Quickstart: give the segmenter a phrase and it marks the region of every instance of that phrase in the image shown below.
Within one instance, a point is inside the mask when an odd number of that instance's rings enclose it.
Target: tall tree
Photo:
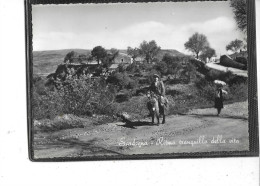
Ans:
[[[143,41],[140,45],[139,50],[140,48],[140,54],[144,56],[147,62],[148,63],[149,63],[154,59],[161,49],[153,39],[152,41],[146,42],[148,41]]]
[[[111,48],[108,52],[109,56],[109,58],[113,61],[119,54],[119,50],[115,48]]]
[[[237,39],[233,41],[232,41],[226,46],[226,50],[228,51],[232,51],[233,53],[237,52],[244,47],[243,41]]]
[[[247,31],[247,11],[246,0],[231,0],[230,3],[230,5],[232,8],[237,25],[240,30],[246,33]]]
[[[203,52],[202,50],[202,54],[200,56],[202,59],[206,61],[207,57],[209,60],[216,55],[216,51],[212,48],[208,46],[208,48],[207,46]]]
[[[119,54],[119,50],[114,48],[112,48],[108,51],[107,52],[106,58],[105,56],[102,60],[102,65],[105,69],[106,68],[110,67],[112,63],[113,63],[115,59]]]
[[[72,63],[76,62],[78,57],[78,53],[74,51],[70,51],[72,52],[67,53],[64,59],[64,63],[68,63],[66,62]]]
[[[87,56],[85,54],[81,54],[78,56],[78,60],[81,64],[82,61],[86,61],[87,60]]]
[[[128,47],[127,50],[127,54],[132,57],[132,58],[135,63],[135,59],[140,55],[140,50],[138,48],[134,48]]]
[[[91,52],[92,57],[96,59],[99,65],[101,63],[99,62],[107,56],[107,53],[105,49],[101,46],[96,46],[96,48],[95,46]]]
[[[202,34],[199,34],[197,31],[196,33],[192,35],[189,39],[184,45],[186,49],[194,53],[195,53],[197,60],[199,57],[199,53],[203,51],[208,47],[209,47],[209,43],[206,36]]]

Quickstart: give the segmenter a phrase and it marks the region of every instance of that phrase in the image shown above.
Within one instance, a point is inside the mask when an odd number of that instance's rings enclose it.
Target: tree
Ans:
[[[226,46],[226,50],[228,51],[232,51],[233,53],[237,52],[241,49],[242,49],[244,45],[243,42],[243,41],[236,39],[237,40],[232,41]]]
[[[107,50],[107,55],[101,59],[102,63],[102,67],[105,68],[109,68],[114,61],[115,59],[119,54],[119,50],[115,49],[116,48],[111,48],[108,52]]]
[[[82,61],[86,61],[87,60],[87,56],[85,54],[81,54],[78,56],[78,60],[81,64]]]
[[[135,60],[140,54],[140,50],[138,48],[134,48],[128,47],[127,50],[127,54],[132,57],[133,61],[134,63],[135,61]]]
[[[77,60],[78,56],[78,53],[73,51],[72,51],[68,53],[67,53],[64,59],[64,63],[70,62],[68,63],[73,63]]]
[[[205,49],[200,56],[202,59],[206,61],[207,58],[210,60],[212,57],[216,55],[216,53],[214,49],[208,46],[208,47],[205,48]]]
[[[105,49],[101,46],[96,46],[96,48],[95,46],[91,52],[92,57],[96,59],[98,63],[99,65],[100,63],[100,61],[106,57],[107,57],[107,53]]]
[[[206,47],[209,47],[209,42],[207,41],[207,37],[205,35],[201,34],[200,35],[197,31],[196,33],[192,35],[189,39],[184,45],[186,49],[194,53],[195,53],[197,60],[199,56],[199,53],[203,51],[204,51]]]
[[[140,45],[139,50],[140,50],[140,54],[144,56],[147,62],[148,63],[149,63],[154,59],[161,49],[156,43],[153,39],[152,41],[148,42],[147,41],[143,41]]]
[[[231,8],[232,8],[237,25],[240,30],[246,33],[247,31],[247,11],[246,0],[231,0],[230,3]]]
[[[119,50],[115,48],[111,48],[109,52],[108,50],[108,56],[110,59],[110,60],[114,61],[114,60],[119,54]]]

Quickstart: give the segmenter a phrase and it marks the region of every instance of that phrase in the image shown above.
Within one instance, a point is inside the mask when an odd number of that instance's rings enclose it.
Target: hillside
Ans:
[[[36,74],[46,75],[54,72],[59,64],[63,62],[65,55],[71,51],[74,51],[80,54],[82,54],[89,55],[91,51],[90,49],[64,49],[62,50],[58,50],[40,51],[34,51],[33,54],[33,73]],[[172,49],[162,49],[160,53],[158,55],[159,60],[161,60],[164,54],[167,53],[174,56],[185,56],[184,54],[176,50]],[[124,53],[125,54],[127,53],[126,50],[120,49],[120,53]]]
[[[59,64],[63,62],[65,55],[71,51],[74,51],[81,54],[90,54],[90,50],[78,49],[65,49],[63,50],[59,50],[41,51],[34,51],[33,54],[33,68],[34,74],[46,74],[53,73],[56,69]]]

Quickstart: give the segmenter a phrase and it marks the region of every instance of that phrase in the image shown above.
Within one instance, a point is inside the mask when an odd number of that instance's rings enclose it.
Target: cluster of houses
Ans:
[[[75,62],[71,63],[66,62],[59,65],[54,73],[49,74],[47,77],[50,80],[58,80],[56,79],[65,80],[69,75],[73,76],[77,76],[84,75],[91,77],[97,77],[101,75],[109,74],[116,70],[120,64],[126,66],[127,66],[133,63],[133,61],[132,57],[124,53],[119,52],[119,53],[114,59],[112,64],[108,69],[108,71],[100,67],[97,60],[91,60],[83,59],[79,62]]]

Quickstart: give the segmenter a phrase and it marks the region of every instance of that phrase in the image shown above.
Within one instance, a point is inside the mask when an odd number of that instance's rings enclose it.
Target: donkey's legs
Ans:
[[[159,118],[159,114],[156,114],[157,122],[157,124],[160,124]]]
[[[163,117],[162,124],[166,123],[165,122],[165,114],[163,112]]]
[[[152,124],[154,124],[154,113],[152,113]]]
[[[159,105],[159,111],[160,115],[164,116],[163,117],[162,124],[166,123],[165,122],[165,107],[160,104]]]
[[[165,107],[160,108],[163,109],[161,111],[163,112],[161,112],[163,117],[162,124],[166,123],[165,122]]]

